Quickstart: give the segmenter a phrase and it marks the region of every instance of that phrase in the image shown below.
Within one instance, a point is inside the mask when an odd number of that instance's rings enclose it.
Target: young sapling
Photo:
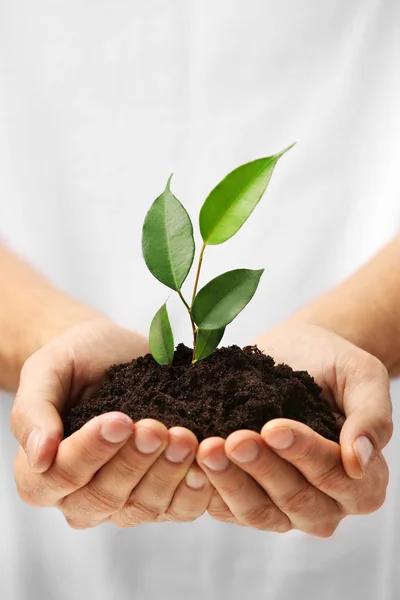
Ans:
[[[242,348],[236,345],[217,349],[227,326],[252,299],[264,271],[239,268],[219,275],[201,287],[200,280],[206,246],[222,244],[233,236],[249,217],[265,192],[276,163],[286,151],[242,165],[233,171],[210,192],[201,209],[199,220],[202,243],[193,279],[194,287],[189,298],[182,288],[192,268],[195,252],[192,223],[186,210],[172,192],[170,178],[163,193],[156,199],[148,212],[144,222],[142,244],[145,261],[152,274],[165,285],[177,293],[189,316],[193,337],[193,350],[180,343],[176,348],[166,304],[157,311],[150,328],[150,353],[127,362],[111,366],[99,389],[66,412],[63,417],[65,435],[71,435],[92,418],[107,412],[120,411],[128,415],[136,423],[143,419],[155,419],[168,428],[183,427],[192,431],[199,441],[215,436],[226,439],[232,432],[245,429],[260,433],[265,424],[275,418],[295,419],[305,424],[330,441],[339,442],[337,419],[328,401],[321,396],[321,388],[306,371],[294,371],[288,364],[276,364],[274,359],[253,346]]]
[[[226,272],[213,279],[198,291],[200,276],[205,249],[210,245],[219,245],[231,238],[242,226],[254,210],[266,190],[277,162],[293,145],[274,155],[258,159],[240,166],[227,175],[209,194],[200,211],[199,219],[200,231],[203,241],[198,260],[193,291],[190,303],[183,297],[182,287],[192,267],[195,254],[195,245],[192,222],[186,210],[170,189],[172,174],[163,192],[153,203],[145,218],[142,235],[142,250],[146,265],[155,278],[177,293],[189,314],[193,337],[193,363],[207,357],[216,349],[224,334],[226,326],[234,320],[250,301],[256,292],[263,270],[237,269]],[[175,350],[173,333],[165,303],[157,312],[151,323],[149,338],[151,353],[158,364],[172,364]]]

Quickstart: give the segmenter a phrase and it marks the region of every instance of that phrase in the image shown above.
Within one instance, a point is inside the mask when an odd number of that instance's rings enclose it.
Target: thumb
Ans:
[[[341,432],[340,439],[343,465],[348,475],[355,480],[363,478],[375,456],[380,453],[390,440],[393,432],[392,413],[389,384],[386,370],[382,365],[382,371],[366,381],[345,383],[344,404],[346,419]]]
[[[12,410],[10,422],[12,432],[26,453],[32,471],[39,473],[46,471],[52,464],[63,436],[63,425],[60,413],[66,402],[70,385],[70,377],[73,372],[71,361],[67,364],[64,356],[62,361],[57,360],[49,353],[41,350],[29,358],[21,371],[19,387]],[[63,365],[63,372],[60,374],[60,365]]]

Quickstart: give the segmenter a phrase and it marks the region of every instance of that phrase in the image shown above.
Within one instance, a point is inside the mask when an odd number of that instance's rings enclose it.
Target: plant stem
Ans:
[[[197,291],[199,280],[200,272],[203,260],[204,250],[205,252],[206,245],[203,243],[200,253],[198,265],[196,275],[193,293],[192,298],[192,306],[195,299]]]
[[[195,280],[191,304],[193,305],[197,292],[201,268],[203,260],[204,250],[205,252],[206,245],[203,243],[200,253],[199,258]],[[195,354],[196,356],[196,351],[197,333],[198,329],[195,324],[193,320],[191,307],[187,306],[190,316],[192,324],[193,332],[193,341],[194,339],[193,349],[192,364],[196,363]],[[185,304],[186,306],[186,301]]]
[[[183,296],[181,290],[178,290],[178,294],[189,314],[190,319],[193,333],[193,359],[195,355],[196,340],[197,338],[197,328],[193,319],[192,314],[191,308]]]

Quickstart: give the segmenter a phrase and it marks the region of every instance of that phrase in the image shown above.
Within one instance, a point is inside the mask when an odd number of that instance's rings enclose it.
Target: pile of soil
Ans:
[[[338,442],[339,432],[336,419],[328,402],[321,397],[321,389],[307,372],[294,370],[286,365],[276,365],[273,359],[252,346],[242,349],[237,346],[224,347],[217,350],[208,358],[191,365],[192,351],[181,343],[176,350],[173,364],[161,366],[148,354],[129,363],[113,366],[108,370],[106,378],[96,394],[71,409],[64,417],[65,435],[68,436],[94,417],[106,412],[119,411],[126,413],[135,421],[145,418],[154,418],[168,426],[183,426],[193,431],[199,441],[211,436],[226,437],[235,430],[247,429],[259,432],[267,421],[280,417],[297,420],[304,423],[329,440]]]

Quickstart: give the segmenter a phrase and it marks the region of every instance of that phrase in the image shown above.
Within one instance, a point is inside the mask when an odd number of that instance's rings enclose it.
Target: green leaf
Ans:
[[[293,144],[276,155],[255,160],[237,168],[226,176],[211,192],[205,201],[200,212],[200,228],[202,237],[206,245],[215,245],[223,243],[233,236],[241,227],[252,213],[267,188],[275,166],[281,156],[294,146]]]
[[[239,314],[252,298],[258,286],[262,274],[264,270],[237,269],[223,274],[217,277],[204,286],[198,293],[194,301],[192,309],[192,316],[199,329],[219,329],[225,327]]]
[[[208,330],[199,329],[197,333],[195,356],[195,361],[203,359],[210,355],[217,347],[221,340],[225,332],[225,328],[220,328],[222,329]]]
[[[149,341],[151,353],[156,361],[161,365],[172,364],[174,356],[174,339],[166,305],[164,304],[155,315],[150,326]]]
[[[170,288],[176,291],[180,289],[188,274],[192,265],[195,249],[192,224],[189,215],[183,206],[170,190],[171,175],[164,191],[153,203],[146,216],[142,234],[142,249],[145,262],[150,271],[157,279]]]

